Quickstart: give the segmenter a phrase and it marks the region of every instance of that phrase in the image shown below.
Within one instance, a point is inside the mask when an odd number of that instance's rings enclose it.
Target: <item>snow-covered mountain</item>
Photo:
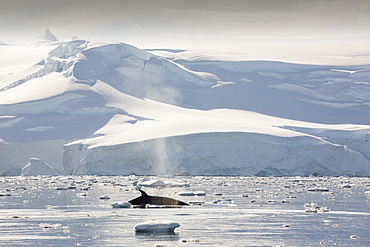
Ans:
[[[57,37],[48,29],[46,29],[44,33],[44,34],[39,36],[38,39],[33,42],[34,45],[42,45],[54,43],[59,41]]]
[[[337,66],[297,64],[274,61],[216,61],[208,59],[187,59],[180,56],[187,51],[166,51],[166,57],[160,55],[160,50],[145,51],[121,42],[74,40],[57,46],[51,45],[47,56],[32,65],[15,69],[7,68],[0,71],[0,175],[19,175],[24,165],[23,174],[30,170],[33,174],[42,167],[48,167],[62,174],[97,174],[112,175],[145,174],[236,175],[347,175],[370,176],[370,97],[370,65]]]

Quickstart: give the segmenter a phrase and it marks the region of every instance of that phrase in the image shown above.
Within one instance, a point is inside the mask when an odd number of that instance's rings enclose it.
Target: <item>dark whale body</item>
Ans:
[[[141,192],[141,196],[138,197],[129,201],[132,205],[138,206],[142,208],[145,208],[148,204],[151,205],[162,205],[170,207],[186,206],[190,205],[186,203],[178,200],[166,197],[154,196],[149,196],[145,191],[139,190]]]

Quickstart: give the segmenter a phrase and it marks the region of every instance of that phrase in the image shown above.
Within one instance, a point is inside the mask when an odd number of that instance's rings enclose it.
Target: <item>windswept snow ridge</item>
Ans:
[[[0,175],[19,175],[24,165],[23,174],[33,175],[47,166],[62,174],[128,175],[132,174],[149,175],[153,174],[192,175],[339,175],[370,176],[370,109],[370,71],[368,65],[340,66],[292,64],[273,61],[217,61],[168,59],[120,42],[76,40],[57,44],[49,32],[43,39],[51,42],[50,51],[46,57],[33,66],[0,76]]]

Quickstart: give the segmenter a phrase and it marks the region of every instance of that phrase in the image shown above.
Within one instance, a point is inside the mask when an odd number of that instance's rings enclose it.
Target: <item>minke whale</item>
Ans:
[[[141,208],[145,208],[149,205],[162,205],[166,207],[175,207],[184,206],[188,206],[190,205],[186,203],[179,200],[174,199],[166,197],[154,196],[149,196],[145,191],[141,190],[138,190],[141,192],[141,196],[140,196],[129,201],[132,205],[138,206]]]

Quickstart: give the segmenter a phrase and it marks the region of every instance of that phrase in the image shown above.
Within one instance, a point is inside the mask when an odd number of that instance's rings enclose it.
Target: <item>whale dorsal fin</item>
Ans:
[[[147,193],[145,191],[141,190],[138,190],[141,192],[141,196],[145,197],[149,197]]]

